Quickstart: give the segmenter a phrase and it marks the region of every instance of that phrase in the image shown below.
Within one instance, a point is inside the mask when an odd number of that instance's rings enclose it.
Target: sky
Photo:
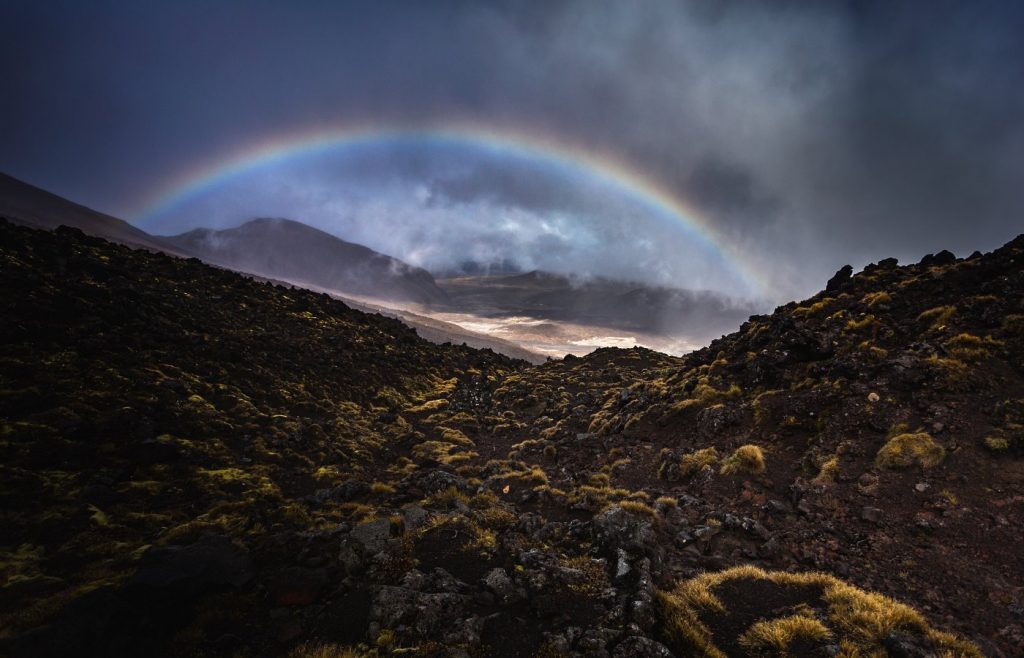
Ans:
[[[287,216],[435,270],[474,260],[640,280],[780,301],[816,292],[835,269],[895,256],[906,262],[945,248],[962,255],[999,246],[1024,229],[1024,3],[987,1],[723,2],[704,1],[446,2],[21,1],[0,0],[0,72],[5,88],[0,110],[0,171],[159,233],[236,225],[253,216]],[[469,126],[513,143],[525,136],[561,155],[556,165],[545,153],[505,152],[477,144],[414,140],[295,153],[242,168],[183,198],[173,193],[191,177],[236,162],[260,144],[287,143],[289,136],[364,127],[424,135]],[[658,189],[688,212],[683,222],[650,205],[648,189]],[[629,173],[630,186],[593,170],[597,160]]]

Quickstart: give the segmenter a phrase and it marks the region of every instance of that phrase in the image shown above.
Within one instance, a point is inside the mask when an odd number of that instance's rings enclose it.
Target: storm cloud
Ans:
[[[906,261],[946,247],[962,254],[995,247],[1022,230],[1024,126],[1024,11],[1018,3],[990,2],[553,2],[148,3],[6,2],[0,10],[0,52],[6,99],[0,106],[0,170],[107,212],[134,220],[154,194],[185,172],[267,138],[325,126],[367,123],[427,129],[462,121],[544,136],[609,155],[699,209],[748,268],[760,272],[776,300],[812,292],[838,267],[896,256]],[[665,251],[644,246],[662,242],[657,222],[615,225],[624,215],[606,209],[625,200],[555,177],[546,182],[522,173],[524,164],[479,160],[477,169],[456,175],[430,154],[379,177],[343,193],[286,176],[277,184],[283,199],[305,199],[305,205],[265,210],[302,220],[305,211],[332,206],[336,231],[346,239],[373,241],[372,221],[354,221],[380,212],[377,235],[388,235],[399,256],[436,263],[457,258],[439,225],[470,225],[465,212],[502,213],[506,221],[475,222],[494,229],[473,233],[474,257],[515,255],[522,263],[589,262],[594,273],[621,273],[630,260],[656,272]],[[397,222],[394,204],[407,197],[420,215]],[[639,258],[607,248],[623,236]],[[229,217],[230,190],[224,189],[217,216]],[[529,233],[536,218],[546,218],[550,229]],[[510,240],[517,217],[523,232]]]

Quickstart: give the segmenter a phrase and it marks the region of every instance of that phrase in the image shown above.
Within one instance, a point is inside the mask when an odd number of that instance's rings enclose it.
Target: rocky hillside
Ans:
[[[227,230],[197,229],[180,235],[160,238],[182,251],[205,261],[244,272],[347,293],[400,301],[409,301],[427,305],[448,302],[447,296],[427,271],[358,244],[348,242],[302,223],[284,219],[259,218]]]
[[[842,270],[817,297],[749,320],[738,331],[683,359],[639,349],[601,351],[535,367],[481,350],[428,344],[396,321],[360,313],[322,295],[260,283],[198,263],[115,246],[66,228],[50,234],[0,223],[0,420],[0,655],[417,656],[1016,656],[1024,641],[1024,238],[988,255],[959,260],[944,252],[907,268],[886,261],[855,275]]]
[[[78,227],[88,234],[98,236],[114,242],[135,247],[179,255],[184,255],[171,244],[159,237],[151,235],[122,220],[91,209],[4,174],[0,172],[0,217],[4,217],[13,222],[37,228],[54,229],[62,225]]]

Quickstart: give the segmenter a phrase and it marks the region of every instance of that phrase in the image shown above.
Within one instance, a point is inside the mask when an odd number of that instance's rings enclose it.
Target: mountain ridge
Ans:
[[[429,272],[361,245],[349,242],[303,223],[283,218],[256,218],[230,229],[197,229],[163,239],[214,264],[356,294],[363,294],[427,305],[447,302],[447,296],[436,284]]]

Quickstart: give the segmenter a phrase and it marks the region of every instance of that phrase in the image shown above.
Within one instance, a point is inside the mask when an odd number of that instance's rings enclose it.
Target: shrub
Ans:
[[[711,630],[715,617],[729,615],[728,605],[733,604],[740,592],[762,592],[775,590],[793,602],[786,611],[775,609],[775,619],[760,619],[735,639],[753,655],[791,656],[792,644],[831,642],[843,647],[843,656],[884,656],[886,641],[893,633],[910,634],[934,651],[934,655],[981,658],[982,654],[973,644],[931,627],[920,613],[908,606],[880,594],[859,589],[827,574],[771,572],[747,565],[701,575],[679,584],[671,591],[658,591],[656,597],[662,619],[665,644],[677,655],[699,655],[708,658],[726,658],[718,643],[732,638],[717,637]],[[820,614],[811,608],[818,608],[822,601],[825,608]]]
[[[925,321],[930,322],[931,329],[939,329],[948,323],[956,312],[955,306],[942,306],[926,310],[917,317],[918,321]]]
[[[861,301],[870,308],[880,304],[889,304],[892,300],[891,296],[888,292],[882,291],[871,293],[864,296]]]
[[[982,360],[991,356],[990,348],[999,348],[1001,343],[987,336],[983,338],[967,333],[961,333],[946,342],[944,345],[952,357],[967,362],[974,362]]]
[[[683,477],[689,477],[701,471],[706,467],[711,468],[719,461],[720,457],[718,451],[713,447],[708,447],[683,456],[680,461],[679,470]]]
[[[764,472],[766,468],[764,456],[763,452],[760,447],[753,444],[746,444],[736,449],[733,454],[723,461],[720,473],[724,475],[743,474],[759,474]]]
[[[984,439],[984,443],[985,447],[994,452],[999,452],[1007,450],[1009,447],[1009,441],[1001,436],[989,436]]]
[[[834,482],[839,473],[838,462],[838,457],[833,456],[822,464],[818,475],[814,478],[814,482],[821,484],[830,483]]]
[[[820,621],[813,617],[797,614],[790,616],[777,618],[769,621],[759,621],[753,625],[739,637],[739,644],[744,647],[757,653],[769,650],[779,654],[785,654],[793,643],[798,640],[813,641],[820,641],[832,638],[832,632]]]
[[[923,468],[931,468],[941,463],[945,455],[945,450],[935,442],[933,438],[925,432],[899,434],[893,437],[879,450],[875,462],[878,466],[891,469],[898,469],[907,468],[916,464]]]
[[[859,320],[849,319],[844,328],[844,332],[855,332],[863,329],[876,327],[876,317],[872,314],[868,314]]]

